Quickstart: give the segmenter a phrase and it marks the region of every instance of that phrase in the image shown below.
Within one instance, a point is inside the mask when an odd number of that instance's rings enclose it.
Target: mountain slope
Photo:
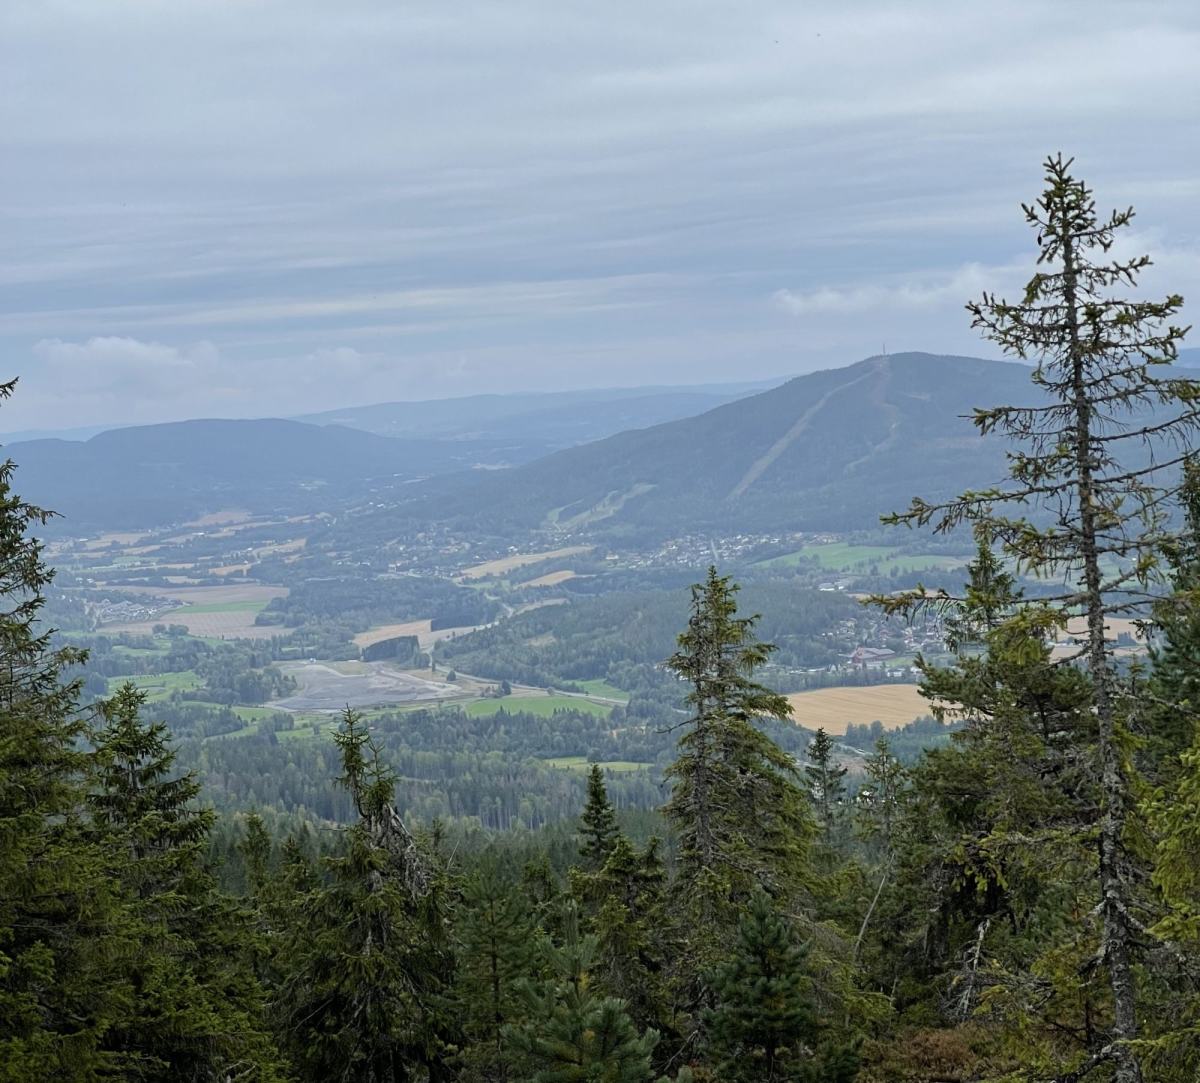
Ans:
[[[438,472],[455,471],[504,456],[504,449],[491,442],[402,441],[337,426],[314,426],[286,420],[200,420],[109,430],[82,442],[54,439],[15,443],[4,450],[19,465],[18,488],[27,499],[58,512],[57,529],[70,531],[167,525],[212,511],[241,506],[256,511],[315,511],[359,500],[377,488]]]
[[[615,436],[561,452],[504,473],[465,483],[443,509],[513,526],[676,534],[691,530],[762,530],[870,526],[881,513],[906,506],[912,495],[945,496],[1003,476],[1003,447],[998,440],[980,440],[967,417],[974,406],[1033,400],[1027,366],[969,358],[913,353],[871,358],[845,368],[817,372],[693,417]]]

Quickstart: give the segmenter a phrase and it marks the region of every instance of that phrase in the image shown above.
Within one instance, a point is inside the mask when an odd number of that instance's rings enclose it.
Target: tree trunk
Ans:
[[[1079,337],[1075,257],[1072,240],[1068,234],[1063,248],[1064,288],[1074,395],[1076,460],[1087,631],[1087,655],[1093,681],[1100,758],[1102,819],[1100,824],[1099,853],[1103,953],[1108,967],[1114,1009],[1113,1042],[1125,1043],[1137,1038],[1136,995],[1130,948],[1131,935],[1125,893],[1123,844],[1127,797],[1112,694],[1112,672],[1105,644],[1105,616],[1099,560],[1092,460],[1092,422],[1085,381],[1084,354]],[[1116,1083],[1143,1083],[1138,1057],[1125,1044],[1116,1044]]]

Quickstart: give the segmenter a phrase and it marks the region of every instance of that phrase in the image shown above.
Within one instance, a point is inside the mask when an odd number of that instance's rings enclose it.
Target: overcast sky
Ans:
[[[968,327],[961,304],[984,287],[1008,288],[1028,275],[1033,241],[1018,206],[1037,192],[1045,153],[1072,152],[1104,205],[1134,203],[1138,244],[1157,257],[1148,288],[1200,293],[1200,4],[1161,2],[754,3],[401,0],[5,0],[0,6],[1,229],[0,336],[5,372],[23,378],[19,396],[0,413],[0,431],[209,416],[277,415],[368,402],[510,390],[734,380],[797,373],[903,348],[992,355]]]

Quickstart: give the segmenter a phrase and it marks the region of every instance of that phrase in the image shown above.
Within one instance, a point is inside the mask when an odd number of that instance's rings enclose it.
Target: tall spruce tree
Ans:
[[[678,744],[678,757],[666,772],[673,789],[664,811],[678,838],[678,871],[676,893],[695,941],[691,948],[704,965],[712,963],[716,940],[735,927],[738,913],[758,885],[766,887],[783,897],[795,898],[809,879],[808,856],[814,831],[807,798],[797,779],[797,764],[757,726],[762,718],[786,719],[791,713],[787,699],[753,680],[753,673],[769,658],[774,646],[758,641],[753,633],[757,618],[737,616],[736,587],[710,567],[705,583],[693,587],[690,620],[667,667],[691,687],[686,699],[692,711]]]
[[[920,657],[921,687],[936,714],[960,721],[948,744],[927,752],[910,772],[910,785],[894,826],[895,886],[877,901],[869,953],[884,957],[872,966],[901,1009],[919,1003],[956,1026],[974,1017],[987,993],[990,1020],[1007,1040],[993,1046],[1016,1050],[1031,1069],[1052,1074],[1068,1057],[1088,1054],[1087,1042],[1067,1039],[1092,1034],[1102,1013],[1102,984],[1091,970],[1077,970],[1094,948],[1094,933],[1085,917],[1095,855],[1091,831],[1100,794],[1084,753],[1096,734],[1090,683],[1083,670],[1056,662],[1054,650],[1061,618],[1055,611],[1028,604],[989,546],[987,532],[981,528],[963,597],[944,612],[954,665],[938,665]]]
[[[804,768],[816,814],[822,844],[827,854],[835,852],[841,843],[841,829],[846,798],[846,788],[844,779],[849,769],[836,763],[833,741],[823,728],[819,728],[807,750],[808,762]]]
[[[361,717],[348,708],[336,737],[344,768],[338,781],[350,791],[359,818],[345,833],[343,853],[325,860],[327,879],[301,900],[282,957],[291,964],[277,997],[282,1031],[295,1063],[308,1078],[377,1083],[409,1083],[415,1079],[446,1079],[444,1025],[439,1013],[451,962],[445,935],[444,893],[439,872],[392,806],[395,777],[384,765]]]
[[[124,965],[136,942],[120,890],[105,874],[110,855],[106,841],[89,832],[83,815],[88,758],[84,745],[88,729],[78,706],[79,684],[67,678],[68,668],[82,660],[80,651],[55,648],[39,618],[53,575],[33,534],[50,516],[13,492],[14,463],[0,463],[0,1080],[89,1079],[105,1071],[122,1071],[122,1061],[104,1048],[110,1029],[127,1018],[132,991]],[[0,384],[0,401],[11,396],[16,383]]]
[[[595,872],[602,868],[611,853],[619,832],[614,811],[608,797],[602,768],[597,764],[592,764],[588,776],[586,804],[582,815],[580,852],[587,872]]]
[[[1130,906],[1138,876],[1131,853],[1128,818],[1133,793],[1126,718],[1138,705],[1129,697],[1104,628],[1110,615],[1139,613],[1161,578],[1162,555],[1172,542],[1169,515],[1178,489],[1177,470],[1200,423],[1200,384],[1168,373],[1185,330],[1172,322],[1183,302],[1178,295],[1150,302],[1115,295],[1120,286],[1134,286],[1150,258],[1112,259],[1110,252],[1120,230],[1132,221],[1132,209],[1100,217],[1089,188],[1071,174],[1071,162],[1057,155],[1045,161],[1045,189],[1036,203],[1024,207],[1026,221],[1037,231],[1038,269],[1015,304],[989,294],[968,307],[976,327],[1008,354],[1035,362],[1031,380],[1040,398],[1032,406],[1001,406],[976,410],[974,421],[982,434],[997,433],[1010,440],[1010,485],[970,492],[946,504],[915,500],[910,511],[892,520],[948,531],[965,522],[983,523],[1004,554],[1022,569],[1068,583],[1062,594],[1036,601],[1039,608],[1056,607],[1062,618],[1081,613],[1087,629],[1078,658],[1091,678],[1100,797],[1096,898],[1102,926],[1099,956],[1108,978],[1112,1001],[1112,1026],[1095,1036],[1094,1063],[1114,1065],[1116,1083],[1140,1083],[1137,945],[1139,923]],[[914,608],[912,596],[894,600],[892,609]]]

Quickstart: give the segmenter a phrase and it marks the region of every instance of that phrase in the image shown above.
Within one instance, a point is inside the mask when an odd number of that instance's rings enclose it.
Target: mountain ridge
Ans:
[[[697,416],[619,434],[553,454],[486,479],[461,479],[440,513],[448,517],[471,515],[501,527],[571,531],[591,526],[603,532],[665,534],[697,530],[844,528],[869,526],[881,512],[905,506],[914,492],[937,497],[1003,474],[1004,454],[1002,442],[980,440],[968,415],[975,406],[1033,398],[1028,366],[1010,362],[912,352],[872,357],[856,363],[796,377],[778,387],[724,404]]]

